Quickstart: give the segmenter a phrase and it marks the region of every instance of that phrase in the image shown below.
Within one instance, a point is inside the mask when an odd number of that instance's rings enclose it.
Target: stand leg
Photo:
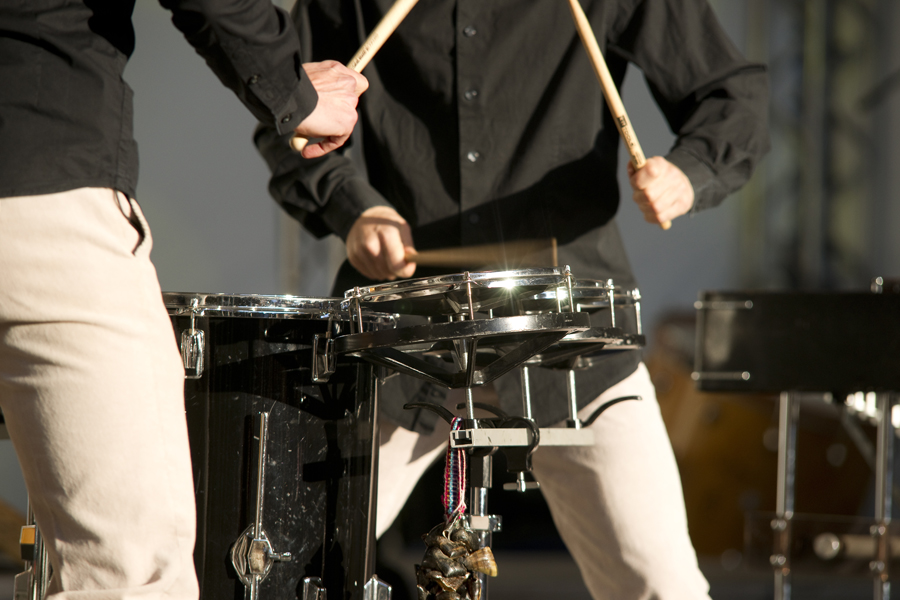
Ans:
[[[779,424],[778,468],[776,507],[776,516],[771,525],[774,533],[774,553],[769,559],[775,571],[774,592],[774,600],[791,600],[791,567],[790,558],[791,536],[791,522],[794,510],[794,496],[796,453],[796,431],[799,412],[799,406],[790,392],[782,392],[780,396]]]
[[[876,556],[870,565],[874,578],[874,590],[873,599],[878,600],[890,600],[890,592],[889,567],[891,558],[890,553],[890,526],[892,515],[892,506],[894,430],[892,419],[893,396],[889,393],[879,393],[877,397],[878,414],[875,479],[875,524],[872,533],[876,540]]]

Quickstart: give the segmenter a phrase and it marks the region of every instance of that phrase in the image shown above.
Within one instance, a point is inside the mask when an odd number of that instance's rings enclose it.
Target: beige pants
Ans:
[[[183,397],[183,373],[171,323],[163,306],[155,269],[149,260],[151,236],[137,204],[109,189],[84,188],[58,194],[0,199],[0,404],[22,469],[31,502],[54,569],[50,590],[59,599],[196,598],[198,594],[192,559],[195,530],[195,509]]]
[[[691,600],[708,599],[708,584],[700,571],[688,533],[679,475],[648,372],[642,363],[635,373],[606,391],[578,414],[584,420],[606,401],[626,395],[641,395],[643,401],[626,401],[609,408],[592,425],[596,443],[590,447],[539,447],[533,457],[534,472],[560,534],[579,567],[593,599]],[[440,422],[435,433],[424,437],[386,421],[382,423],[379,468],[377,533],[379,537],[393,522],[422,473],[445,452],[450,428]],[[528,526],[506,520],[504,528]],[[460,400],[458,395],[448,401],[448,408]]]

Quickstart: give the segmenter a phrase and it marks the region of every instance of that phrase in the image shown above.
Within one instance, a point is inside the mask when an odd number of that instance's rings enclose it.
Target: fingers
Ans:
[[[341,147],[347,140],[350,136],[341,136],[339,137],[331,137],[322,139],[314,143],[308,144],[301,153],[303,157],[308,159],[320,157],[335,149]]]
[[[318,101],[312,113],[305,118],[295,130],[296,135],[308,138],[322,138],[322,140],[307,146],[308,150],[304,150],[303,156],[309,158],[320,156],[344,144],[352,132],[357,120],[356,108],[359,95],[367,89],[368,83],[365,77],[335,61],[326,61],[318,63],[306,63],[302,67],[318,95]]]
[[[404,219],[390,207],[381,206],[369,209],[360,216],[351,228],[347,241],[347,253],[351,264],[363,275],[373,280],[391,280],[410,277],[415,272],[416,264],[405,260],[406,251],[413,249],[411,229]]]
[[[661,224],[672,220],[688,212],[694,203],[694,191],[688,178],[678,167],[661,157],[652,157],[641,170],[636,170],[629,164],[629,181],[633,190],[633,198],[648,223]]]

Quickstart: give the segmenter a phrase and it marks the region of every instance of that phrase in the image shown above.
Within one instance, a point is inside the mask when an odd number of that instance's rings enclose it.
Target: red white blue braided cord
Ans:
[[[443,503],[448,518],[455,513],[463,514],[466,509],[464,498],[465,494],[466,460],[466,454],[464,449],[454,449],[448,446],[445,463]],[[460,417],[455,417],[451,424],[451,430],[455,431],[461,428],[464,420]]]

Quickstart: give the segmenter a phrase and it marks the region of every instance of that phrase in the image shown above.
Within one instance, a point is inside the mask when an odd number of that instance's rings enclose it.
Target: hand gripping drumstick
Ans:
[[[600,82],[602,90],[619,132],[630,154],[635,170],[642,169],[647,162],[629,120],[620,96],[616,88],[589,22],[578,0],[569,0],[577,30]],[[671,221],[667,221],[660,224],[663,230],[668,230],[671,226]]]
[[[396,29],[417,2],[419,0],[396,0],[346,66],[360,74],[387,39]],[[291,141],[291,146],[295,151],[300,152],[305,148],[309,140],[301,136],[295,136]]]

